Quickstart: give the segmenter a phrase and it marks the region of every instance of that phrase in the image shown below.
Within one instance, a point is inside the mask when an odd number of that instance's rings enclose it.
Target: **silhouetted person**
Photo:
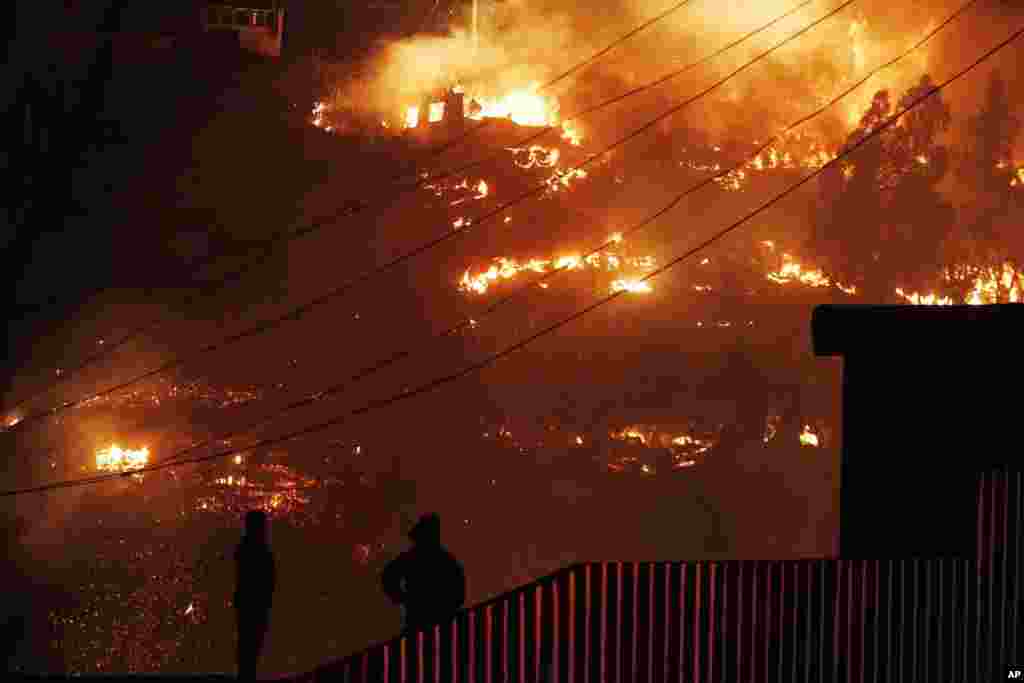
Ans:
[[[237,572],[236,589],[234,600],[238,624],[238,679],[246,681],[255,681],[256,667],[269,623],[269,616],[276,579],[276,571],[273,555],[267,542],[265,513],[261,511],[249,511],[245,517],[246,531],[235,553]]]
[[[385,592],[391,600],[405,608],[405,630],[414,630],[435,624],[453,616],[465,603],[465,576],[463,567],[451,553],[441,545],[440,530],[440,518],[436,513],[422,516],[408,535],[415,545],[389,563],[382,572],[382,584]]]

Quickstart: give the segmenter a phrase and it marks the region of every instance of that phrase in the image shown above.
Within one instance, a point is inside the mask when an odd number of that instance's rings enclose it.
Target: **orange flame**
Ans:
[[[95,458],[97,471],[123,472],[141,469],[147,465],[150,453],[149,449],[145,447],[137,450],[123,449],[115,444],[107,448],[97,451]]]
[[[802,446],[819,447],[819,438],[811,429],[810,425],[805,425],[803,430],[800,435],[799,439]]]
[[[509,280],[526,271],[544,273],[559,269],[572,270],[582,270],[588,268],[610,272],[620,271],[625,266],[647,270],[655,268],[655,259],[649,256],[628,258],[606,250],[591,254],[585,258],[578,254],[569,254],[549,259],[531,259],[523,262],[504,257],[495,258],[491,266],[486,270],[473,275],[469,268],[464,272],[458,283],[459,289],[467,293],[484,294],[492,284],[500,280]],[[648,293],[653,290],[649,283],[631,279],[622,278],[614,281],[611,286],[611,292],[623,290],[633,293]],[[609,236],[608,243],[621,244],[622,236],[619,232]],[[540,283],[542,288],[547,289],[547,283]]]

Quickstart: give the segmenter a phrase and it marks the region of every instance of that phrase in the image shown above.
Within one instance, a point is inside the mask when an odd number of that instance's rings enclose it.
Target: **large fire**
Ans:
[[[971,286],[962,303],[968,305],[984,305],[1004,303],[1021,303],[1024,290],[1024,275],[1013,264],[1006,262],[1000,267],[958,266],[946,269],[943,275],[946,282],[971,282]],[[907,293],[897,287],[896,294],[910,304],[921,305],[954,305],[953,297],[934,294]]]
[[[812,287],[829,287],[833,282],[819,269],[813,269],[803,265],[788,253],[782,253],[782,266],[777,270],[767,273],[766,277],[770,280],[779,284],[786,284],[796,282]],[[848,294],[856,294],[856,286],[846,285],[842,283],[835,283],[838,288]],[[761,244],[774,251],[774,243],[770,241],[765,241]]]
[[[606,272],[618,272],[627,266],[642,271],[651,271],[655,266],[654,257],[630,257],[607,250],[583,256],[577,253],[559,256],[548,259],[531,259],[523,261],[504,257],[495,258],[493,264],[485,270],[474,274],[467,268],[458,283],[459,289],[466,293],[485,294],[493,283],[503,280],[509,280],[524,272],[545,273],[560,269],[570,270],[580,270],[589,269]],[[649,293],[653,289],[648,282],[632,278],[617,278],[610,284],[610,292],[625,291],[632,293]],[[622,238],[617,232],[608,239],[608,244],[622,244]]]
[[[123,449],[115,444],[107,448],[97,451],[95,458],[97,470],[109,472],[127,472],[141,469],[148,464],[150,452],[147,446],[137,450]]]
[[[556,98],[539,93],[537,83],[529,86],[512,90],[500,96],[491,96],[480,94],[465,95],[465,87],[456,84],[451,91],[464,94],[464,118],[479,121],[486,119],[508,119],[520,126],[560,128],[562,139],[577,147],[582,141],[582,133],[578,122],[570,119],[560,122],[559,105]],[[404,111],[403,124],[406,129],[416,128],[421,124],[422,114],[420,105],[410,105]],[[446,112],[446,102],[429,102],[427,113],[427,123],[441,122],[451,112]],[[317,102],[318,109],[314,108],[314,124],[322,128],[322,104]]]

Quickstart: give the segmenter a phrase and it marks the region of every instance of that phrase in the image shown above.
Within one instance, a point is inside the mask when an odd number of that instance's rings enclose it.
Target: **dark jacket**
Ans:
[[[418,544],[411,549],[403,553],[384,568],[382,575],[383,590],[393,601],[406,607],[406,629],[414,629],[440,622],[451,616],[465,604],[466,588],[464,569],[455,557],[440,544]]]
[[[235,554],[236,570],[236,589],[234,599],[235,607],[239,609],[270,609],[272,598],[276,585],[276,569],[273,555],[267,544],[244,539],[237,547]]]

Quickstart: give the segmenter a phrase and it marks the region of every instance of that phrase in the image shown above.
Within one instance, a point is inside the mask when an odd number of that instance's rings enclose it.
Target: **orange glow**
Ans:
[[[445,111],[445,102],[434,102],[429,104],[428,115],[428,122],[433,123],[443,120]]]
[[[464,272],[458,283],[459,290],[467,293],[482,294],[487,292],[490,286],[500,280],[509,280],[524,272],[546,273],[554,270],[563,269],[572,271],[590,269],[612,272],[621,271],[625,266],[641,270],[649,270],[655,268],[655,259],[649,256],[641,257],[629,257],[607,250],[591,254],[585,258],[578,254],[568,254],[548,259],[533,259],[522,261],[504,257],[495,258],[492,264],[488,269],[473,275],[469,268]],[[650,283],[624,278],[612,282],[612,292],[622,289],[636,293],[646,293],[652,291]],[[621,245],[623,241],[621,233],[614,233],[607,239],[607,244]],[[540,283],[542,288],[547,289],[547,283]]]
[[[905,299],[908,303],[916,305],[926,305],[949,306],[953,305],[953,301],[951,297],[941,297],[933,293],[925,295],[921,295],[916,292],[907,295],[901,288],[896,288],[896,294]]]
[[[145,447],[137,450],[123,449],[115,444],[97,452],[95,458],[97,470],[111,472],[124,472],[141,469],[147,465],[150,453],[149,449]]]
[[[811,429],[810,425],[805,425],[799,437],[801,445],[804,446],[819,447],[819,438]]]
[[[554,99],[537,93],[538,84],[534,84],[529,87],[514,90],[499,98],[494,98],[476,95],[465,99],[467,109],[466,114],[467,118],[479,120],[485,118],[507,118],[522,126],[554,126],[558,124],[558,105]]]
[[[653,291],[651,285],[645,281],[620,279],[612,282],[611,287],[611,292],[625,291],[631,293],[649,293]]]
[[[407,128],[415,128],[419,122],[419,107],[415,106],[411,106],[406,109],[404,120],[404,126]]]

